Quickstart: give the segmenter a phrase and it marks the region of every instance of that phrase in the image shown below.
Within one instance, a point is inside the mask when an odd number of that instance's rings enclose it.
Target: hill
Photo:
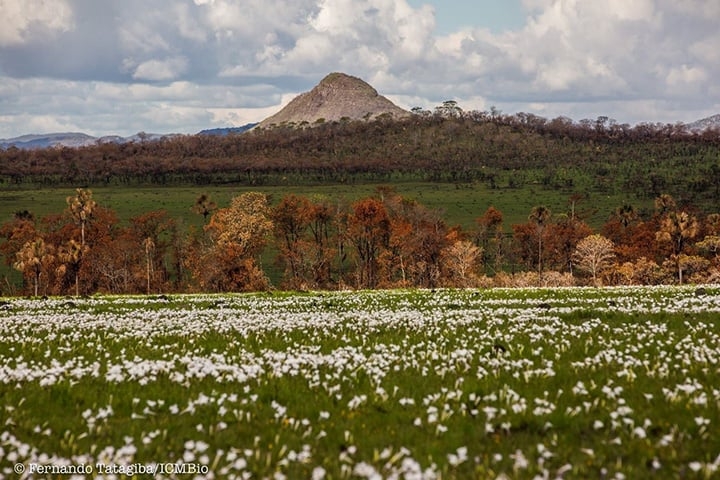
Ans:
[[[701,132],[713,129],[720,130],[720,113],[712,116],[698,120],[687,125],[687,129],[692,132]]]
[[[399,119],[382,115],[371,121],[323,122],[312,128],[280,128],[255,129],[241,135],[184,135],[156,142],[100,143],[73,149],[0,149],[0,183],[17,189],[24,186],[173,185],[299,186],[322,185],[370,185],[420,182],[451,183],[460,188],[473,188],[478,185],[505,192],[532,190],[537,199],[540,191],[562,192],[566,195],[588,192],[608,196],[623,194],[643,201],[667,192],[681,204],[692,205],[708,213],[716,211],[720,195],[720,136],[714,131],[690,132],[682,125],[643,124],[633,127],[603,120],[575,123],[563,117],[550,120],[528,114],[500,115],[469,110],[454,118],[437,113],[413,114]]]
[[[140,142],[155,141],[177,137],[180,134],[156,134],[141,132],[128,137],[124,137],[116,135],[108,135],[101,137],[96,137],[80,132],[64,132],[62,133],[33,134],[7,139],[0,139],[0,150],[8,149],[13,147],[26,150],[66,147],[71,148],[77,148],[109,143],[118,144],[136,142]]]
[[[98,139],[87,134],[75,132],[65,132],[61,133],[39,134],[30,134],[8,139],[0,139],[0,149],[14,147],[24,149],[40,149],[58,146],[79,147],[91,145],[95,144]]]
[[[409,116],[411,113],[399,107],[383,96],[379,95],[375,89],[363,80],[343,73],[335,73],[328,74],[313,89],[294,98],[290,103],[277,113],[259,123],[259,128],[265,128],[287,124],[309,124],[322,123],[326,121],[339,121],[344,119],[355,120],[367,120],[387,115],[393,117],[400,118]]]

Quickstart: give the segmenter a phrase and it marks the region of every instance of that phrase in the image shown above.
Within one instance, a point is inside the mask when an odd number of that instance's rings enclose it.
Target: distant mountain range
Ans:
[[[262,128],[270,128],[282,126],[304,127],[317,125],[326,122],[352,120],[368,120],[383,116],[401,118],[412,114],[399,107],[377,92],[374,88],[361,79],[342,73],[335,72],[326,76],[311,90],[297,96],[281,110],[259,123],[250,123],[240,127],[215,128],[199,131],[197,135],[225,136],[231,134],[240,134],[255,127]],[[88,146],[100,143],[119,143],[151,141],[179,136],[181,134],[149,134],[142,132],[129,137],[113,136],[93,137],[83,133],[59,133],[39,135],[29,135],[8,139],[0,139],[0,150],[14,147],[22,149],[36,149],[52,147],[77,147]],[[700,132],[710,129],[720,129],[720,114],[686,124],[687,131]]]
[[[7,139],[0,139],[0,149],[7,149],[13,147],[21,149],[38,149],[56,147],[79,147],[95,145],[101,143],[123,143],[153,141],[181,136],[183,134],[157,134],[141,132],[128,137],[112,135],[97,137],[78,132],[63,132],[65,133],[33,134]],[[225,136],[231,134],[238,134],[246,131],[258,124],[251,123],[240,127],[230,127],[209,129],[200,131],[197,135]]]

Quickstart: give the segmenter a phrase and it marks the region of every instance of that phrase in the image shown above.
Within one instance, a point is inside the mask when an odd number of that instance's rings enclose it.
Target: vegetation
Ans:
[[[720,136],[718,132],[690,133],[681,125],[619,125],[605,118],[577,123],[561,118],[549,121],[526,113],[507,117],[496,112],[464,112],[453,102],[446,102],[433,113],[417,110],[409,119],[327,123],[310,128],[278,128],[225,137],[196,136],[129,144],[104,144],[79,149],[9,150],[1,152],[0,173],[5,182],[4,197],[19,207],[1,229],[0,251],[5,257],[5,293],[16,293],[18,286],[7,270],[12,267],[24,276],[23,292],[44,294],[117,293],[189,291],[242,291],[272,288],[315,289],[505,285],[673,283],[714,281],[718,275],[716,239],[720,233],[716,207],[720,194]],[[46,212],[38,216],[27,210],[27,188],[59,188],[65,184],[97,186],[116,207],[93,198],[90,188],[76,189],[62,214],[44,196],[37,206]],[[594,262],[581,240],[593,234],[601,235],[613,261]],[[250,212],[237,207],[252,198],[254,206]],[[148,209],[148,197],[160,208]],[[252,231],[253,245],[242,235]]]
[[[494,189],[515,189],[530,185],[573,193],[601,192],[609,195],[627,191],[639,198],[653,199],[663,193],[671,194],[681,204],[707,208],[720,198],[720,134],[711,130],[698,134],[687,132],[682,125],[620,125],[604,117],[574,123],[564,118],[548,120],[530,114],[502,115],[496,112],[460,112],[456,106],[449,115],[443,107],[435,115],[427,112],[396,120],[382,118],[368,122],[327,122],[311,128],[282,127],[223,137],[187,136],[160,141],[123,144],[109,143],[77,149],[20,150],[13,148],[0,152],[0,176],[7,186],[50,186],[55,185],[97,187],[104,185],[214,185],[228,183],[241,186],[390,183],[413,181],[449,182],[459,185],[482,184]]]
[[[199,195],[192,207],[203,226],[184,229],[164,210],[154,210],[132,217],[126,225],[120,223],[115,212],[96,203],[90,190],[79,189],[67,199],[66,211],[37,219],[25,211],[0,227],[0,251],[7,264],[23,274],[25,292],[47,295],[107,293],[214,292],[267,290],[273,287],[296,290],[318,289],[423,287],[427,288],[450,287],[606,284],[704,283],[717,281],[720,275],[717,239],[720,235],[720,214],[701,217],[680,208],[669,194],[657,198],[655,213],[645,220],[634,214],[631,207],[620,207],[597,233],[579,216],[556,215],[546,206],[533,206],[525,222],[511,225],[512,235],[506,235],[502,211],[490,206],[471,229],[448,225],[441,213],[383,187],[370,196],[346,204],[289,194],[272,206],[265,194],[250,191],[232,198],[229,206],[220,208],[207,194]],[[264,262],[271,262],[274,275],[270,276]],[[16,293],[8,281],[9,293]]]
[[[70,470],[38,472],[37,468],[90,467],[83,477],[190,478],[446,478],[714,478],[719,472],[720,373],[718,367],[720,293],[717,288],[637,287],[629,288],[399,291],[278,294],[115,297],[7,301],[0,311],[0,396],[3,400],[3,421],[0,427],[0,476],[56,479],[71,477]]]

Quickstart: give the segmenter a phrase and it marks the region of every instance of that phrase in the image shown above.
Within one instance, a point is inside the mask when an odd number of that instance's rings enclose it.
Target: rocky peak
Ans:
[[[311,91],[301,94],[293,99],[287,106],[274,115],[264,120],[259,124],[259,128],[268,128],[274,126],[293,124],[297,126],[306,125],[311,125],[327,121],[352,120],[369,120],[387,114],[396,117],[402,117],[410,114],[379,94],[373,87],[359,78],[342,73],[335,72],[328,75],[319,82]]]

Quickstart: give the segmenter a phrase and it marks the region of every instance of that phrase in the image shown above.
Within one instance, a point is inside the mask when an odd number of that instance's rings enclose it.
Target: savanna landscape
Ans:
[[[5,301],[1,312],[0,377],[4,421],[0,431],[0,475],[4,478],[402,478],[410,479],[527,478],[713,478],[718,475],[720,443],[716,433],[720,403],[717,317],[720,311],[720,290],[716,287],[658,286],[554,289],[386,290],[355,292],[276,293],[28,299]]]
[[[408,117],[275,125],[228,137],[183,136],[159,141],[71,148],[0,151],[3,281],[0,309],[0,478],[268,478],[278,479],[714,478],[720,466],[720,352],[719,348],[720,138],[717,131],[691,132],[682,125],[619,125],[606,117],[578,122],[496,112],[466,112],[448,101],[433,112],[417,110]]]
[[[691,132],[682,125],[620,125],[606,118],[576,123],[564,118],[548,120],[528,114],[504,115],[497,112],[464,112],[450,101],[431,112],[422,110],[402,119],[379,117],[375,120],[322,122],[313,126],[287,124],[225,137],[181,136],[160,141],[37,150],[8,149],[1,152],[4,217],[0,250],[5,258],[3,289],[9,294],[36,293],[40,295],[247,291],[270,289],[509,286],[660,284],[713,282],[717,276],[720,222],[718,214],[720,142],[716,131]],[[579,241],[599,234],[607,259],[589,270],[582,265],[589,254],[576,251]],[[19,254],[25,245],[30,259],[19,263]]]

